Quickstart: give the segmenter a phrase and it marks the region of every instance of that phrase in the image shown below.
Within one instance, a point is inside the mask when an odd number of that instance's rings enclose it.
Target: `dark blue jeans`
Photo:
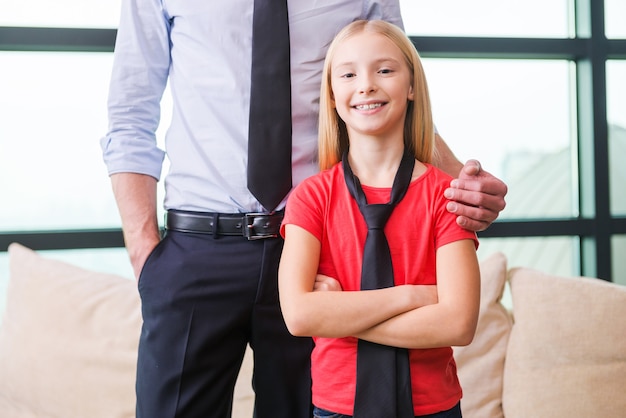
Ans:
[[[460,403],[448,410],[432,414],[416,416],[416,418],[462,418]],[[314,418],[352,418],[350,415],[339,414],[314,407]]]

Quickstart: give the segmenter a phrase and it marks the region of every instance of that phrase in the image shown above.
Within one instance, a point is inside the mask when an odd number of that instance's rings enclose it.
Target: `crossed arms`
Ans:
[[[342,291],[332,279],[320,278],[317,274],[321,244],[313,235],[299,226],[288,224],[285,230],[285,244],[279,270],[279,290],[281,307],[287,327],[293,335],[338,338],[352,336],[385,345],[415,349],[467,345],[473,340],[478,316],[480,293],[480,277],[474,244],[471,240],[461,240],[440,247],[437,251],[437,286],[406,285],[376,290],[362,291]],[[325,286],[320,286],[320,280],[326,280]]]

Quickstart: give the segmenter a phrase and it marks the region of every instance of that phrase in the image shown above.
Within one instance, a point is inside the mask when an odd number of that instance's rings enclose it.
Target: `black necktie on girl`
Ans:
[[[407,349],[382,345],[358,339],[356,391],[354,407],[354,418],[414,418],[409,359]],[[363,257],[363,263],[361,275],[361,290],[371,290],[394,286],[392,262],[388,243],[384,231],[384,227],[397,203],[404,197],[410,183],[415,162],[414,156],[405,152],[395,177],[389,202],[382,204],[368,204],[359,180],[353,173],[345,153],[342,159],[345,180],[351,195],[356,201],[368,227]]]
[[[289,25],[288,19],[287,0],[255,0],[253,16],[252,61],[247,180],[248,188],[267,211],[272,212],[288,193],[292,187],[291,164],[292,139]]]

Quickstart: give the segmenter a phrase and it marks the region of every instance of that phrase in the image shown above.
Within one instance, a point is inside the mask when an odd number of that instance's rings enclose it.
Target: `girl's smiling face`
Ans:
[[[408,100],[413,100],[410,72],[402,52],[393,42],[383,35],[366,31],[358,33],[343,41],[336,50],[331,67],[331,84],[333,96],[332,102],[341,118],[345,122],[351,139],[358,135],[381,137],[398,136],[402,140]]]

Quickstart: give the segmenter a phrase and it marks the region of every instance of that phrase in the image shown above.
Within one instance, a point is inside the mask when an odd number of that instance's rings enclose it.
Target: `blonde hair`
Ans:
[[[349,145],[347,128],[332,104],[331,65],[338,47],[342,42],[357,34],[368,32],[383,35],[393,42],[400,50],[404,57],[410,73],[414,100],[407,103],[407,108],[404,129],[404,138],[405,150],[411,151],[420,162],[431,162],[434,151],[434,128],[431,107],[425,75],[418,53],[410,40],[400,28],[388,22],[377,20],[359,20],[353,22],[345,27],[338,33],[328,49],[324,63],[320,95],[319,136],[318,148],[319,156],[319,166],[321,170],[328,169],[341,160],[343,153],[347,152]]]

